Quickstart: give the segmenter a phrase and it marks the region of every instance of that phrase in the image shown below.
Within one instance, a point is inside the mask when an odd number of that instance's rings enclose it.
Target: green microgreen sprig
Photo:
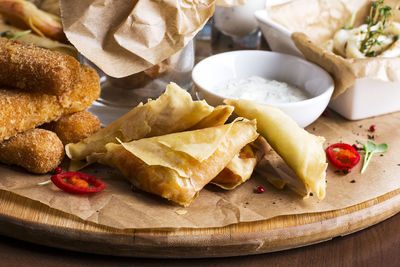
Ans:
[[[371,159],[373,154],[378,153],[382,153],[386,152],[388,148],[388,144],[387,143],[383,143],[379,145],[377,145],[373,142],[369,141],[365,144],[358,142],[358,143],[362,145],[364,149],[365,153],[364,157],[363,166],[361,170],[361,173],[364,173]]]
[[[14,33],[11,31],[8,30],[3,32],[0,35],[1,37],[5,37],[9,39],[17,39],[27,34],[31,33],[31,30],[28,30]]]

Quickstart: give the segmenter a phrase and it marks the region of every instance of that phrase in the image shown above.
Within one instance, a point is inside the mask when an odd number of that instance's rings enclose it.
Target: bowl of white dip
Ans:
[[[201,61],[192,70],[192,79],[194,83],[194,92],[199,99],[204,99],[210,104],[215,106],[221,104],[224,99],[245,99],[278,107],[296,121],[300,127],[308,126],[320,116],[327,106],[333,91],[334,85],[332,78],[327,72],[318,66],[298,57],[274,52],[255,50],[241,50],[214,55]]]

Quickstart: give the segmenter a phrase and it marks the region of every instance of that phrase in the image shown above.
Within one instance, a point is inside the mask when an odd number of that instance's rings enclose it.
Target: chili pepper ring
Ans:
[[[51,176],[51,180],[57,187],[66,192],[76,194],[85,194],[98,192],[103,190],[106,188],[106,184],[98,178],[81,172],[66,172]]]
[[[341,170],[346,170],[348,171],[356,165],[360,160],[360,156],[356,149],[352,146],[348,144],[342,143],[338,143],[330,146],[326,149],[326,153],[327,157],[333,165],[337,168]]]

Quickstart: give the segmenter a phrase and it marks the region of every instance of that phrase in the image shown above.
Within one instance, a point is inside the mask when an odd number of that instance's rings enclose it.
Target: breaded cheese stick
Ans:
[[[88,111],[84,110],[79,112],[64,116],[59,119],[59,120],[51,122],[42,126],[42,128],[55,132],[62,142],[64,146],[69,143],[75,143],[97,132],[100,128],[100,122],[98,118]]]
[[[84,110],[89,107],[94,100],[98,98],[100,90],[99,78],[96,71],[90,67],[84,65],[81,67],[80,80],[71,91],[60,96],[49,95],[38,93],[32,93],[22,92],[18,90],[8,90],[0,89],[0,141],[7,139],[21,132],[31,129],[48,122],[56,120],[62,116]]]
[[[7,86],[19,88],[31,92],[38,92],[55,95],[60,95],[71,90],[76,82],[79,80],[80,66],[79,62],[74,58],[68,55],[39,47],[32,44],[27,44],[20,41],[4,38],[0,38],[0,84]]]
[[[32,129],[15,136],[6,141],[0,143],[0,162],[11,165],[18,165],[33,173],[40,174],[46,173],[56,168],[60,164],[64,157],[64,147],[61,141],[54,132],[43,129]]]

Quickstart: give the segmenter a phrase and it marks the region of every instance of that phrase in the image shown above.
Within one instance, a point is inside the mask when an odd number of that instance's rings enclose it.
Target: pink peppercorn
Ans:
[[[371,125],[369,129],[370,132],[374,132],[376,129],[376,125]]]
[[[354,149],[359,150],[363,150],[363,146],[359,144],[354,144],[352,145]]]
[[[59,166],[55,168],[53,172],[54,175],[60,174],[62,172],[62,168]]]
[[[263,186],[257,186],[256,189],[258,193],[263,193],[265,190]]]

